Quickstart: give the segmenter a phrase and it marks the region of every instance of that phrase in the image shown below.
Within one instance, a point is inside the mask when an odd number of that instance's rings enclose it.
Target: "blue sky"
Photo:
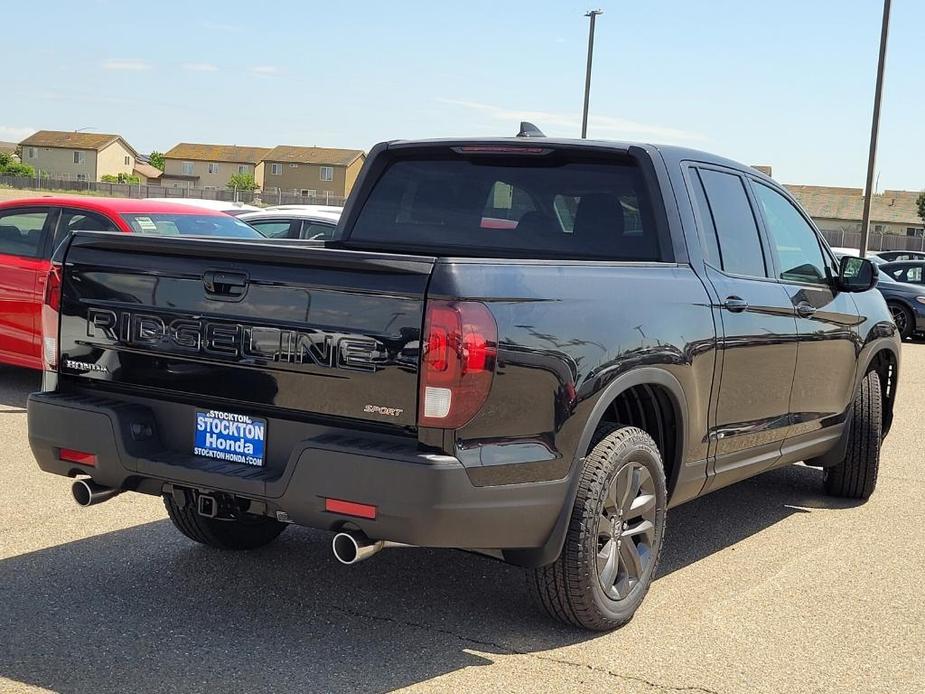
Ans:
[[[19,140],[33,130],[92,128],[124,135],[139,151],[166,150],[179,141],[264,145],[287,144],[367,148],[381,139],[514,133],[520,118],[532,120],[549,135],[578,136],[587,33],[584,11],[596,5],[606,12],[598,21],[589,136],[677,143],[713,151],[752,164],[770,164],[782,182],[863,186],[882,5],[880,0],[644,0],[559,1],[375,2],[224,2],[159,0],[152,2],[46,0],[40,3],[4,2],[0,12],[6,47],[0,78],[0,140]],[[925,1],[894,0],[878,163],[879,189],[925,189]]]

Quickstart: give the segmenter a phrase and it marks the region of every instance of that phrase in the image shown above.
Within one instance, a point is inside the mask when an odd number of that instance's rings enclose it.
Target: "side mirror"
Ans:
[[[840,259],[839,273],[837,279],[837,286],[839,290],[847,292],[862,292],[870,290],[876,286],[878,279],[878,271],[875,265],[869,260],[858,257],[845,256]]]

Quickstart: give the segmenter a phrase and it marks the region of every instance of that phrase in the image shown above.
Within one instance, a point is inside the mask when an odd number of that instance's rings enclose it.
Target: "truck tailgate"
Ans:
[[[247,241],[157,237],[81,232],[74,236],[65,255],[60,328],[60,372],[62,379],[169,395],[199,402],[262,410],[268,407],[410,427],[416,425],[419,344],[426,290],[435,258]]]

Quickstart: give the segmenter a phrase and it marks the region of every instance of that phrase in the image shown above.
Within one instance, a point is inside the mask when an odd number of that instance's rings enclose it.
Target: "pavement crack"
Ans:
[[[479,639],[434,625],[368,613],[331,604],[332,609],[348,616],[360,619],[367,619],[439,633],[478,646],[488,647],[508,655],[518,655],[602,674],[621,680],[639,683],[658,691],[667,692],[694,692],[704,694],[721,694],[716,690],[696,685],[679,687],[660,684],[638,676],[620,673],[609,669],[548,655],[521,650],[501,643]]]

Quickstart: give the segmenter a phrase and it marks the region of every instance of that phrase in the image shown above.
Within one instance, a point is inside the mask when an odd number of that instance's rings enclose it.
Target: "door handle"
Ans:
[[[748,309],[748,302],[737,296],[727,297],[723,305],[725,308],[731,312],[738,313],[742,312]]]
[[[796,310],[798,315],[805,318],[811,316],[815,313],[817,309],[810,304],[804,301],[800,303],[796,306]]]
[[[234,301],[243,298],[248,285],[248,276],[243,273],[239,273],[219,271],[206,271],[201,278],[207,295],[211,298]]]

